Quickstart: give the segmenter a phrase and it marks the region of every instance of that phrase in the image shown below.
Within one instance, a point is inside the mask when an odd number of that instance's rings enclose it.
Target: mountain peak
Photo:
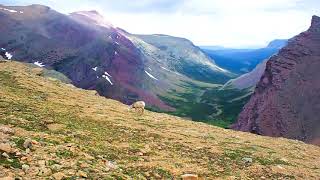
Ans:
[[[101,15],[100,14],[98,11],[94,10],[89,10],[91,11],[87,11],[93,14]]]
[[[268,44],[267,48],[280,49],[286,45],[288,40],[286,39],[276,39],[272,41]]]
[[[46,12],[50,10],[50,7],[43,5],[37,4],[33,4],[28,7],[31,7],[33,9],[37,9],[37,10],[42,12]]]
[[[95,10],[90,10],[92,11],[79,11],[71,13],[70,16],[74,17],[78,17],[75,19],[81,20],[79,21],[84,21],[88,22],[88,21],[92,23],[93,22],[98,25],[101,26],[108,28],[114,27],[113,26],[113,25],[105,19],[105,17],[99,13],[99,12]],[[82,17],[79,17],[80,16]]]
[[[311,29],[318,28],[320,28],[320,17],[315,15],[313,17],[312,15],[311,28]]]
[[[98,11],[94,10],[89,10],[91,11],[78,11],[71,13],[74,14],[80,14],[90,16],[97,16],[103,18],[103,17]]]

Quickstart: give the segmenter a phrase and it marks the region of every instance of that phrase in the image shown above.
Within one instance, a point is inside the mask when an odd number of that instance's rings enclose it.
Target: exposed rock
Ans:
[[[242,158],[242,161],[247,164],[251,164],[253,162],[252,158],[248,158],[246,158],[248,157]]]
[[[5,152],[1,154],[3,155],[2,156],[6,158],[10,158],[10,156]]]
[[[145,154],[141,152],[139,152],[135,153],[139,156],[143,156]]]
[[[39,145],[40,143],[35,140],[33,140],[31,141],[32,145]]]
[[[29,149],[27,148],[31,149],[32,147],[32,140],[29,138],[25,140],[23,144],[23,146],[25,149]]]
[[[31,166],[28,171],[29,172],[27,172],[29,176],[34,177],[38,175],[40,171],[38,167],[32,166]]]
[[[79,170],[77,173],[77,176],[81,177],[86,178],[88,177],[86,173],[83,171]]]
[[[22,156],[22,153],[19,151],[15,152],[16,154],[16,156]]]
[[[92,156],[86,153],[83,153],[83,157],[84,155],[85,159],[89,160],[93,160],[96,159]]]
[[[181,176],[182,180],[198,180],[198,175],[192,174],[185,174]]]
[[[31,151],[28,147],[25,152],[27,154],[29,154]]]
[[[5,133],[0,132],[0,143],[7,143],[9,140],[10,136],[7,134],[3,134]]]
[[[11,153],[13,149],[12,148],[10,144],[6,143],[0,143],[0,151],[3,151],[7,153]]]
[[[5,177],[1,178],[0,176],[0,180],[15,180],[15,178],[13,177]],[[0,59],[0,61],[1,61],[1,60]]]
[[[41,176],[46,176],[44,177],[49,176],[53,173],[52,172],[51,169],[43,167],[42,166],[39,170],[39,171],[38,175]]]
[[[38,161],[39,168],[40,167],[45,167],[46,165],[46,161],[45,160],[42,160]]]
[[[30,166],[26,164],[23,164],[22,166],[22,170],[25,172],[27,172],[29,170]]]
[[[14,130],[8,126],[2,125],[0,125],[0,132],[1,132],[5,134],[14,134]]]
[[[320,123],[319,119],[320,115],[320,70],[320,17],[313,16],[311,26],[308,30],[289,40],[287,46],[280,50],[278,54],[270,58],[267,63],[265,72],[257,86],[253,95],[240,114],[237,123],[232,126],[233,129],[250,132],[263,135],[296,139],[311,143],[317,143],[316,139],[320,137]]]
[[[51,168],[53,171],[57,171],[61,170],[63,166],[62,166],[58,164],[55,164],[51,166]]]
[[[118,167],[115,163],[107,160],[104,160],[105,166],[106,164],[106,169],[107,171],[117,169]]]
[[[83,169],[84,168],[88,168],[89,166],[89,164],[87,163],[81,163],[79,166]]]
[[[56,173],[51,176],[56,180],[61,180],[66,177],[64,173],[60,172]]]

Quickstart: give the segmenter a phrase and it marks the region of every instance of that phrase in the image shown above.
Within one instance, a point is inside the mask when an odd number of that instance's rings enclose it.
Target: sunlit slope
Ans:
[[[94,91],[81,90],[65,84],[51,78],[45,78],[41,76],[41,71],[17,62],[0,63],[0,126],[9,125],[15,132],[11,134],[0,129],[2,143],[10,145],[13,150],[7,157],[0,156],[0,177],[12,176],[28,178],[59,177],[73,178],[80,177],[87,177],[93,179],[110,179],[114,178],[123,179],[167,179],[180,178],[182,174],[190,173],[195,174],[202,178],[215,179],[275,179],[279,178],[296,179],[320,179],[320,148],[297,141],[257,136],[251,134],[218,128],[201,123],[191,122],[174,116],[146,111],[143,116],[139,116],[133,112],[128,112],[128,107],[116,101],[95,95]],[[26,155],[23,143],[28,137],[35,141],[30,152]],[[18,151],[23,155],[17,155]]]

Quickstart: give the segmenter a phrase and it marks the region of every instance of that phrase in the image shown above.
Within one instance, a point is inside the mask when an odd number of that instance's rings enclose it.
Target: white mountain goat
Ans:
[[[3,61],[2,58],[4,59],[6,60],[4,61],[8,60],[11,60],[12,59],[12,55],[8,52],[5,52],[7,51],[3,48],[1,48],[0,51],[0,56],[2,56],[1,60]]]
[[[146,104],[145,103],[144,101],[138,101],[129,106],[129,110],[134,109],[136,112],[136,110],[140,110],[141,112],[141,116],[144,112],[144,109]]]

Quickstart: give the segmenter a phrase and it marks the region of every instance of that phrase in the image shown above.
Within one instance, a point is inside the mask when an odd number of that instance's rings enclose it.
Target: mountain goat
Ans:
[[[140,110],[141,111],[141,115],[144,113],[145,103],[144,101],[138,101],[129,106],[129,110],[133,109],[136,110]]]

